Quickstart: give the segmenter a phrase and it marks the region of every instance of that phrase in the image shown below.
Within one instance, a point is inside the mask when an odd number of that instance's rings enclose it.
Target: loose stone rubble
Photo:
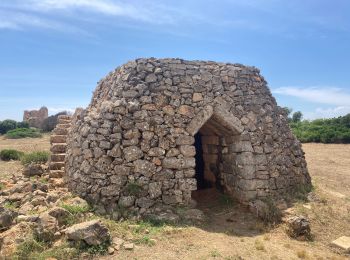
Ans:
[[[197,189],[195,174],[196,134],[200,133],[203,147],[204,171],[205,179],[226,193],[245,204],[266,197],[281,197],[299,185],[310,186],[311,182],[303,152],[300,144],[290,131],[284,110],[278,107],[258,69],[237,64],[150,58],[131,61],[113,71],[99,83],[88,108],[77,113],[67,136],[66,177],[69,189],[105,212],[112,215],[121,209],[141,215],[150,214],[163,205],[187,205],[191,203],[191,192]]]

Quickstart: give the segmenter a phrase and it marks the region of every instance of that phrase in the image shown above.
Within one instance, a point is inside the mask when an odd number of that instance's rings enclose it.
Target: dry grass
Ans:
[[[42,138],[35,138],[13,139],[5,139],[4,136],[0,136],[0,151],[4,149],[16,149],[16,150],[28,153],[28,152],[41,151],[49,151],[50,147],[49,139],[50,135],[45,133]],[[0,176],[2,180],[7,178],[13,175],[17,175],[21,173],[23,167],[19,161],[15,161],[5,162],[0,160]]]

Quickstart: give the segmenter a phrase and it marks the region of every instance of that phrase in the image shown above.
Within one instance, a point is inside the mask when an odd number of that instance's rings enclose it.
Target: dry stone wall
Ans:
[[[310,180],[301,146],[289,129],[284,111],[278,107],[258,69],[237,64],[150,58],[131,61],[113,71],[99,82],[89,106],[81,112],[72,127],[67,140],[66,170],[69,189],[96,205],[101,205],[106,212],[111,214],[121,209],[127,209],[138,214],[146,214],[161,205],[172,205],[187,204],[191,203],[191,192],[197,189],[196,170],[196,152],[195,135],[200,133],[203,147],[204,173],[207,181],[219,186],[222,191],[238,199],[243,203],[268,196],[282,197],[288,192],[299,185],[310,185]]]

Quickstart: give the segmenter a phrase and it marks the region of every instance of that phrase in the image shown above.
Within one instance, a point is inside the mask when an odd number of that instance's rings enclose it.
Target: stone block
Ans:
[[[341,249],[345,251],[346,252],[350,253],[350,237],[346,236],[342,236],[337,239],[333,241],[332,240],[332,245]]]

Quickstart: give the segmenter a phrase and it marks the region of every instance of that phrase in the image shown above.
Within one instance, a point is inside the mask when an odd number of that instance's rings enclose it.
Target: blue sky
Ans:
[[[117,66],[139,57],[176,57],[188,59],[210,60],[245,64],[259,67],[279,105],[291,107],[296,111],[301,110],[306,118],[310,119],[343,115],[350,112],[350,1],[344,0],[196,0],[130,0],[126,1],[112,0],[0,0],[0,120],[8,118],[20,120],[24,109],[38,108],[42,105],[46,105],[52,114],[64,109],[73,109],[79,106],[87,106],[98,81]]]

